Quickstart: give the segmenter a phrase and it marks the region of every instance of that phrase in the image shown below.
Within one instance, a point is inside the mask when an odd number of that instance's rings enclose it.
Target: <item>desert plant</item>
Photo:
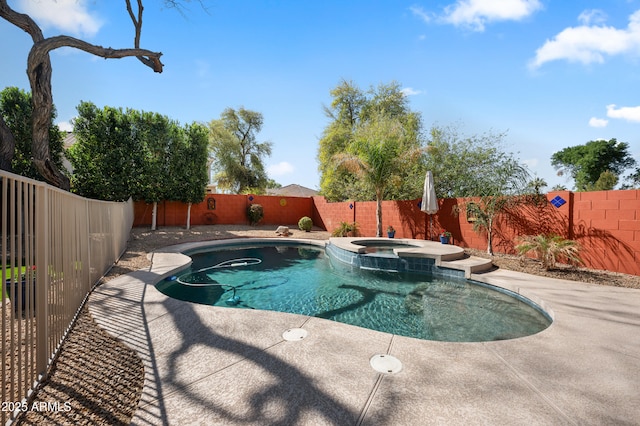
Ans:
[[[247,211],[247,215],[249,219],[251,225],[255,225],[263,219],[264,215],[264,213],[263,206],[259,204],[252,204],[248,206]]]
[[[332,236],[337,237],[356,236],[358,233],[358,224],[355,222],[349,223],[344,221],[332,232]]]
[[[565,258],[571,262],[576,263],[582,263],[579,253],[581,247],[576,241],[567,239],[555,234],[541,234],[537,235],[529,235],[519,238],[520,242],[515,247],[518,252],[521,256],[526,256],[529,252],[534,252],[542,264],[542,267],[546,270],[553,268],[559,258]]]
[[[353,237],[358,236],[359,232],[359,226],[357,222],[352,222],[349,226],[349,231],[347,232],[347,236],[349,236]]]
[[[312,219],[306,216],[304,216],[299,220],[298,225],[299,229],[304,231],[307,232],[311,231],[313,224]]]
[[[342,221],[344,222],[340,222],[339,226],[335,229],[332,232],[332,236],[337,237],[345,237],[347,234],[349,228],[349,224],[350,223]]]

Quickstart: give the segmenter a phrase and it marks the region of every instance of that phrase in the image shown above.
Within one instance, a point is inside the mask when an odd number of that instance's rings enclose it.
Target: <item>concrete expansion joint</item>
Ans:
[[[539,389],[525,377],[510,363],[501,355],[498,352],[488,341],[482,344],[498,359],[523,383],[542,400],[561,416],[569,423],[577,426],[579,424],[571,418],[559,407]]]
[[[378,389],[384,379],[385,375],[383,374],[378,374],[376,381],[362,409],[359,417],[355,425],[360,426],[362,425],[367,415],[368,411],[371,406]]]

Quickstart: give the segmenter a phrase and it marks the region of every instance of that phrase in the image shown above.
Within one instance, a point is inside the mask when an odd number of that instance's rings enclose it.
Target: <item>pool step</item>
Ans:
[[[470,278],[472,273],[478,273],[486,271],[492,268],[493,266],[491,259],[474,256],[470,256],[453,260],[441,261],[439,266],[441,267],[459,270],[464,270],[466,278]]]

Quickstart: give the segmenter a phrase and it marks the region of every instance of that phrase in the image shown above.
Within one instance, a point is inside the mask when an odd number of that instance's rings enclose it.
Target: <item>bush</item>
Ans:
[[[530,235],[519,238],[520,242],[515,248],[521,256],[526,256],[529,252],[534,252],[546,271],[554,267],[559,258],[563,258],[573,263],[583,263],[579,256],[580,246],[575,240],[565,239],[558,235],[551,234],[547,235],[542,234],[534,236]]]
[[[300,219],[298,223],[299,229],[304,231],[306,232],[310,232],[313,226],[313,224],[312,219],[306,216]]]
[[[264,213],[263,206],[259,204],[251,204],[247,209],[247,215],[251,225],[255,225],[263,219],[264,215]]]
[[[332,232],[332,236],[336,237],[357,236],[359,227],[356,222],[351,223],[345,222],[341,222],[338,228],[337,228]]]

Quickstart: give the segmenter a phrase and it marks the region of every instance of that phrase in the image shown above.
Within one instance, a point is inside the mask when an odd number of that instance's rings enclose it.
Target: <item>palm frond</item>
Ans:
[[[572,263],[581,264],[583,262],[579,255],[581,247],[576,241],[564,238],[555,234],[540,234],[538,235],[528,235],[519,238],[519,242],[515,248],[521,256],[525,256],[530,253],[533,252],[541,263],[543,268],[546,270],[553,268],[562,257]]]

